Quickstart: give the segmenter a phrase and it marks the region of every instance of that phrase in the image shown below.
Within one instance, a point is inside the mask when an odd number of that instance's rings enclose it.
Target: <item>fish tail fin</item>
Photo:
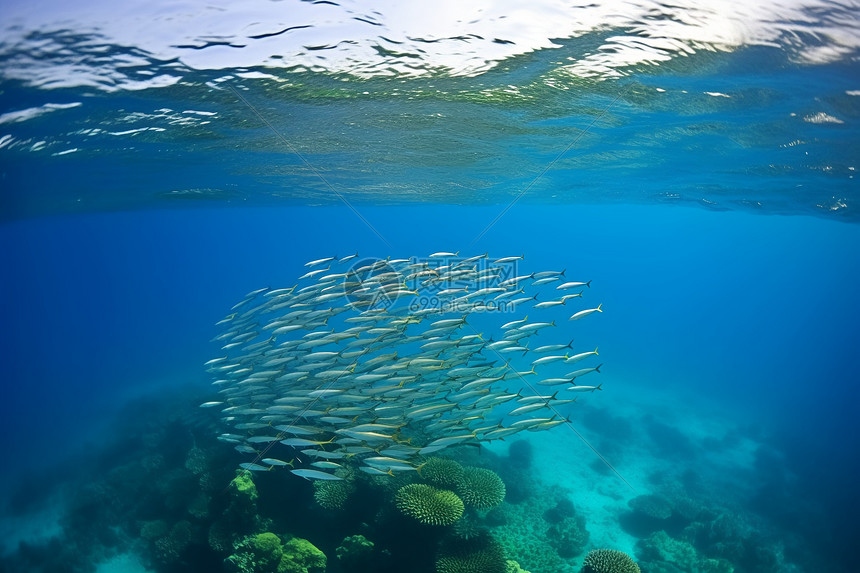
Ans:
[[[575,339],[571,339],[571,340],[567,346],[567,348],[571,349],[574,347],[572,347],[574,340]]]
[[[586,286],[590,288],[590,285],[591,281],[590,279],[587,283],[586,281]]]
[[[602,303],[600,304],[599,304],[596,310],[599,312],[603,312],[601,308],[602,307]]]
[[[560,274],[561,276],[565,276],[565,274],[566,268],[562,270]]]
[[[416,471],[421,478],[423,479],[423,474],[421,473],[421,469],[429,462],[425,462],[416,467]]]
[[[602,363],[595,367],[595,371],[599,373],[601,373],[600,371],[600,367],[604,365]]]
[[[600,383],[595,389],[597,390],[601,390],[602,392],[602,383]]]
[[[595,347],[594,353],[595,355],[599,355],[598,352],[598,347]]]

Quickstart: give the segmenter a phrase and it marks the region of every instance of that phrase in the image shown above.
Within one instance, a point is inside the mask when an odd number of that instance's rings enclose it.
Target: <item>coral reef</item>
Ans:
[[[734,569],[730,562],[723,559],[714,559],[700,556],[695,547],[684,541],[673,539],[665,531],[657,531],[647,538],[637,543],[637,555],[646,571],[661,573],[665,572],[706,573],[732,573]]]
[[[362,535],[357,534],[351,536],[345,537],[342,542],[336,549],[336,555],[338,560],[348,567],[355,569],[366,569],[365,565],[369,565],[372,560],[374,552],[374,543]]]
[[[547,531],[547,539],[550,545],[555,549],[559,556],[566,558],[570,558],[581,554],[588,542],[590,535],[585,526],[585,519],[581,516],[567,517],[550,525]]]
[[[535,573],[559,573],[573,570],[548,541],[547,532],[549,524],[542,518],[552,502],[553,490],[541,488],[539,494],[534,497],[535,503],[525,504],[513,504],[505,502],[488,513],[487,521],[494,525],[493,533],[502,545],[507,556],[518,561],[525,568]]]
[[[482,521],[473,508],[467,508],[464,512],[463,516],[454,524],[454,531],[457,536],[464,539],[469,539],[477,537],[487,530],[483,525]]]
[[[522,569],[518,562],[513,560],[508,559],[506,563],[505,573],[530,573],[529,571]]]
[[[436,486],[443,487],[450,487],[456,485],[463,475],[463,466],[458,462],[452,459],[437,457],[431,457],[421,466],[419,472],[421,477],[426,481]]]
[[[637,496],[627,503],[633,512],[654,520],[665,520],[671,517],[673,511],[669,501],[658,495],[649,494]]]
[[[422,523],[432,525],[450,525],[457,521],[462,516],[464,509],[463,501],[453,492],[446,490],[440,490],[424,484],[411,484],[401,487],[395,497],[395,503],[402,513],[414,518]]]
[[[195,445],[189,451],[186,457],[184,467],[194,475],[199,476],[209,469],[207,456],[205,451]]]
[[[225,561],[228,569],[240,573],[273,573],[278,571],[280,562],[283,555],[283,548],[280,538],[273,533],[265,532],[246,538],[237,545],[236,552],[228,557]]]
[[[155,542],[155,554],[159,561],[168,564],[178,562],[191,541],[192,537],[192,527],[190,523],[186,521],[180,521],[173,525],[168,533]]]
[[[325,554],[307,540],[293,537],[284,542],[275,533],[266,532],[247,537],[236,545],[236,551],[225,560],[225,565],[228,570],[237,573],[312,573],[324,571],[327,561]]]
[[[503,548],[499,542],[487,533],[471,539],[445,543],[436,564],[436,573],[505,573],[508,567]]]
[[[247,500],[249,502],[255,502],[259,495],[255,484],[252,477],[252,472],[244,470],[237,470],[236,476],[232,481],[230,485],[240,494],[240,498]]]
[[[473,467],[464,467],[462,475],[456,485],[457,492],[461,497],[464,503],[481,510],[487,510],[499,505],[505,498],[505,484],[495,472],[488,469]]]
[[[353,489],[352,483],[345,481],[317,481],[313,482],[314,492],[314,499],[319,505],[327,509],[342,509]]]
[[[325,570],[327,563],[327,556],[309,541],[305,539],[294,537],[289,539],[284,543],[283,550],[284,552],[278,569],[278,573],[312,573],[321,572]]]
[[[584,559],[583,564],[582,573],[640,573],[640,569],[630,556],[621,551],[610,549],[597,549],[589,552]]]

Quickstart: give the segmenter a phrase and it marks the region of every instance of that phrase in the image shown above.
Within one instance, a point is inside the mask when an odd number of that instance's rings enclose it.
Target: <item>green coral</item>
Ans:
[[[231,487],[243,497],[252,502],[256,501],[258,497],[258,491],[253,481],[251,471],[239,470],[235,478],[231,482]]]
[[[187,521],[179,521],[171,527],[170,531],[166,535],[155,542],[155,554],[159,561],[166,564],[170,564],[178,562],[191,540],[193,533],[192,525]]]
[[[493,526],[493,532],[502,544],[508,556],[514,558],[526,569],[537,572],[570,572],[569,563],[561,558],[548,539],[546,522],[542,519],[542,515],[553,506],[555,500],[562,492],[555,488],[546,487],[536,484],[534,497],[529,503],[515,504],[504,502],[489,512],[485,520]]]
[[[637,554],[643,564],[649,570],[661,570],[671,565],[675,570],[690,573],[732,573],[733,567],[730,562],[724,559],[712,559],[701,556],[690,543],[672,538],[666,532],[661,530],[638,542],[637,547]]]
[[[489,535],[484,535],[477,538],[448,544],[443,550],[443,554],[436,562],[436,573],[506,573],[508,567],[503,548],[499,542]]]
[[[324,570],[327,562],[326,555],[307,540],[298,538],[291,538],[282,543],[281,538],[272,532],[267,532],[247,537],[237,545],[236,552],[225,560],[228,570],[238,573],[310,573]]]
[[[362,535],[357,534],[355,535],[346,537],[336,549],[336,555],[338,560],[355,568],[360,564],[369,563],[372,558],[374,550],[374,543],[369,540]]]
[[[225,560],[228,568],[239,573],[274,573],[278,570],[278,566],[283,555],[283,548],[280,538],[274,533],[267,532],[247,537],[237,545],[236,552]]]
[[[457,483],[457,491],[465,503],[481,510],[490,509],[500,504],[504,499],[506,491],[504,481],[492,470],[474,467],[466,467]]]
[[[640,573],[640,569],[630,556],[621,551],[610,549],[597,549],[589,552],[586,556],[583,563],[582,573]]]
[[[312,573],[325,570],[327,563],[327,558],[325,554],[308,540],[296,537],[293,537],[285,542],[283,548],[283,555],[277,570],[278,573]]]
[[[517,561],[508,559],[506,563],[505,573],[531,573],[523,569],[522,568]]]
[[[469,539],[477,537],[484,533],[486,529],[473,508],[467,508],[462,517],[454,525],[454,533],[460,538],[465,539]]]
[[[461,478],[463,474],[463,466],[456,461],[451,459],[438,457],[431,457],[419,468],[419,472],[422,478],[434,485],[446,487],[454,486]]]
[[[313,482],[314,492],[314,499],[319,505],[327,509],[341,509],[346,502],[352,490],[351,484],[346,481],[327,481],[319,480]]]
[[[410,484],[400,488],[395,497],[395,502],[399,510],[404,514],[414,518],[422,523],[432,525],[450,525],[456,522],[462,516],[464,509],[463,501],[453,492],[446,490],[440,490],[424,484]]]

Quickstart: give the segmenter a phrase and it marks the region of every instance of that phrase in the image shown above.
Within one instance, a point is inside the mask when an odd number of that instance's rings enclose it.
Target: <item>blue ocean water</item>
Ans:
[[[224,559],[239,547],[214,543],[212,527],[240,458],[214,436],[228,429],[199,404],[219,397],[203,364],[220,354],[215,323],[251,290],[292,287],[311,260],[329,257],[407,258],[442,251],[519,257],[522,273],[566,269],[566,280],[592,281],[577,309],[600,305],[602,313],[574,323],[556,309],[523,313],[558,321],[556,340],[574,339],[578,351],[600,347],[600,392],[586,393],[568,412],[572,424],[484,445],[456,455],[499,471],[509,490],[503,517],[490,513],[481,522],[525,571],[579,571],[587,551],[603,547],[626,551],[647,571],[854,571],[860,449],[857,336],[860,262],[856,167],[860,156],[860,79],[856,4],[810,3],[777,7],[771,19],[731,1],[714,7],[641,3],[614,9],[545,2],[524,13],[511,6],[487,4],[485,13],[426,19],[389,3],[249,3],[248,14],[213,16],[201,5],[177,12],[140,5],[109,19],[98,3],[50,18],[22,4],[5,7],[5,39],[0,42],[0,250],[3,382],[0,418],[2,568],[11,571],[234,571]],[[338,513],[315,506],[310,486],[275,471],[255,476],[261,501],[256,528],[235,522],[236,531],[307,538],[328,555],[328,571],[444,570],[436,563],[454,534],[393,525],[380,491]],[[511,534],[514,522],[552,538],[551,506],[566,499],[590,532],[590,540],[565,550]],[[212,489],[188,484],[189,452],[197,446],[231,475]],[[341,540],[360,533],[377,545],[364,561],[338,557]],[[642,496],[658,496],[673,507],[667,519],[642,512]],[[126,40],[116,28],[145,21]],[[543,25],[509,27],[504,17]],[[206,495],[205,512],[190,502]]]

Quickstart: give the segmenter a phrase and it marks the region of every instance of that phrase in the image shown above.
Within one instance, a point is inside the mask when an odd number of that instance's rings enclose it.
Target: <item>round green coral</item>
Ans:
[[[423,479],[437,486],[453,486],[460,480],[463,474],[463,468],[461,464],[454,460],[446,458],[434,457],[430,457],[419,469],[419,473]]]
[[[231,486],[243,497],[252,502],[258,498],[258,492],[251,476],[251,471],[239,470],[235,478],[231,482]]]
[[[283,554],[277,569],[277,573],[312,573],[324,571],[326,569],[327,561],[326,555],[309,541],[301,538],[293,537],[285,542],[283,546]]]
[[[474,467],[466,467],[457,483],[457,491],[465,503],[481,510],[490,509],[500,504],[504,499],[506,491],[504,481],[492,470]]]
[[[409,484],[401,488],[395,496],[396,505],[401,512],[416,519],[422,523],[432,525],[450,525],[454,523],[462,516],[464,509],[463,501],[453,492],[446,490],[440,490],[424,484]]]
[[[443,556],[436,561],[436,573],[507,573],[507,563],[502,545],[488,534],[468,541],[460,541],[443,546]]]
[[[347,500],[352,488],[348,482],[344,481],[328,481],[318,480],[313,482],[314,492],[314,498],[319,505],[328,509],[341,509]]]
[[[360,565],[367,564],[371,561],[374,551],[374,543],[362,535],[356,533],[356,535],[345,537],[340,546],[336,547],[336,555],[338,560],[357,570]]]
[[[583,563],[582,573],[640,573],[640,569],[630,556],[621,551],[610,549],[598,549],[589,552],[586,556]]]

